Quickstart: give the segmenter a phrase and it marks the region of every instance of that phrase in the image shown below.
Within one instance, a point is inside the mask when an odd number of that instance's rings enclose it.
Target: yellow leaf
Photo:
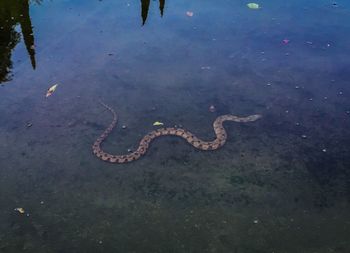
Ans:
[[[56,84],[52,86],[47,90],[46,97],[47,97],[51,96],[56,89],[58,85],[59,84]]]
[[[259,4],[255,3],[249,3],[247,4],[248,8],[253,9],[259,9],[260,8]]]
[[[165,125],[161,122],[157,121],[153,123],[153,126],[160,126]]]
[[[24,214],[25,212],[24,208],[18,207],[20,208],[16,208],[13,210],[20,212],[18,213]]]

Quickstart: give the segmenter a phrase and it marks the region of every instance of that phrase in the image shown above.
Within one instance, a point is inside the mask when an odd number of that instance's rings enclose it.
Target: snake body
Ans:
[[[227,138],[227,134],[223,126],[223,122],[230,121],[242,123],[255,121],[261,117],[261,115],[252,115],[245,117],[239,117],[232,115],[222,115],[216,118],[213,124],[214,131],[216,135],[216,139],[212,141],[203,141],[187,130],[180,128],[174,128],[170,127],[158,129],[150,132],[142,138],[137,149],[129,154],[121,155],[112,155],[102,150],[101,146],[102,142],[106,139],[117,123],[117,114],[112,108],[102,102],[101,105],[108,109],[113,115],[113,120],[109,126],[94,143],[92,147],[93,153],[99,158],[104,161],[112,163],[117,163],[121,164],[137,160],[146,153],[151,142],[156,138],[162,136],[177,136],[184,139],[194,147],[200,150],[216,150],[225,144]]]

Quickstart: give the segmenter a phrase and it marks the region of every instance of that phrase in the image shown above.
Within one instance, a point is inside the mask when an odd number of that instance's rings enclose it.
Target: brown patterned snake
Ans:
[[[204,141],[200,139],[195,136],[190,132],[184,129],[178,128],[161,128],[150,132],[142,138],[138,147],[137,150],[125,155],[114,155],[104,152],[101,147],[101,143],[106,139],[115,126],[117,122],[117,114],[112,108],[105,104],[101,103],[104,107],[108,109],[113,115],[113,121],[109,126],[94,143],[92,147],[94,154],[99,158],[104,161],[112,163],[125,163],[137,160],[146,153],[152,140],[160,136],[166,136],[171,135],[180,137],[186,140],[190,144],[194,147],[200,150],[215,150],[219,148],[225,144],[227,138],[227,134],[223,126],[223,122],[228,121],[232,121],[242,123],[248,122],[255,121],[261,117],[261,115],[253,115],[245,117],[239,117],[232,115],[224,115],[217,117],[213,124],[214,131],[216,135],[216,139],[210,142]]]

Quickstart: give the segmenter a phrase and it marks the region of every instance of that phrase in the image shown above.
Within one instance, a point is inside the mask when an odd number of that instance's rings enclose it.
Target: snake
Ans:
[[[227,139],[227,132],[223,126],[223,122],[230,121],[241,123],[252,122],[257,120],[263,116],[258,114],[245,117],[240,117],[230,114],[218,116],[213,123],[213,127],[216,137],[213,141],[205,141],[200,139],[190,132],[182,128],[172,127],[160,128],[150,132],[141,139],[138,147],[136,150],[124,155],[115,155],[105,152],[101,147],[102,142],[107,138],[117,124],[117,114],[113,108],[101,102],[99,103],[113,114],[113,119],[109,126],[104,131],[96,140],[92,146],[93,154],[103,161],[111,163],[121,164],[131,162],[137,160],[146,153],[149,148],[151,142],[155,139],[161,136],[176,136],[184,139],[195,148],[201,150],[215,150],[223,146]]]

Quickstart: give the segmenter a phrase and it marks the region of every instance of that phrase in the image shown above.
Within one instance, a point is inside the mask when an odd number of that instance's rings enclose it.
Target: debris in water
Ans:
[[[56,84],[52,86],[47,90],[46,97],[47,97],[51,96],[55,91],[58,85],[59,84]]]
[[[212,113],[216,111],[216,109],[214,105],[210,105],[209,110],[209,112],[213,112]]]
[[[157,121],[153,123],[153,126],[163,126],[164,124],[164,123]]]
[[[195,14],[193,12],[189,11],[187,11],[186,14],[187,16],[191,17]]]
[[[13,210],[16,211],[20,213],[20,214],[24,214],[25,212],[24,208],[20,207],[16,208]]]
[[[259,9],[260,8],[259,4],[255,3],[248,3],[247,6],[248,8],[253,9]]]

